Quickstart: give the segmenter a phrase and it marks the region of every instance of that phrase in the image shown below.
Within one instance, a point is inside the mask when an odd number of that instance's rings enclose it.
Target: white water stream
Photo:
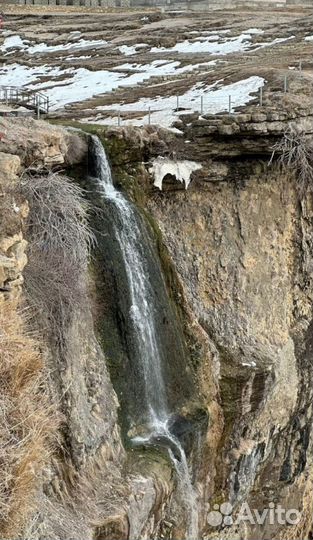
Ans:
[[[165,442],[170,456],[178,476],[178,484],[182,501],[188,513],[188,521],[187,540],[198,540],[198,524],[197,501],[196,493],[192,483],[185,452],[179,440],[170,432],[169,425],[171,414],[168,407],[165,384],[162,369],[162,361],[155,321],[155,308],[149,300],[151,296],[151,284],[149,280],[149,271],[142,247],[145,241],[138,218],[133,206],[114,186],[110,167],[102,143],[96,136],[92,136],[93,154],[95,162],[99,192],[105,199],[110,202],[117,215],[119,226],[114,232],[120,249],[127,277],[131,305],[129,315],[132,324],[138,360],[144,380],[144,388],[149,430],[147,435],[143,437],[135,437],[132,441],[136,444],[148,444],[161,439]]]

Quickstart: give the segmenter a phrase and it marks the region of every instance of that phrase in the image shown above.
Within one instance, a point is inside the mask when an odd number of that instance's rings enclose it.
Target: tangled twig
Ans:
[[[24,271],[26,288],[31,302],[40,312],[46,327],[53,338],[61,347],[64,340],[64,331],[71,319],[74,310],[83,307],[86,291],[86,273],[89,257],[89,252],[94,241],[94,237],[89,227],[88,220],[89,206],[83,196],[83,190],[64,176],[59,174],[50,173],[46,176],[25,176],[22,185],[22,191],[30,206],[28,235],[29,245],[28,257],[29,261]]]
[[[284,135],[281,140],[274,145],[272,155],[270,160],[270,164],[274,161],[275,155],[279,154],[278,161],[283,170],[289,172],[293,170],[297,172],[298,186],[302,193],[307,188],[313,189],[313,142],[312,138],[309,139],[303,132],[299,133],[291,129],[289,129]]]

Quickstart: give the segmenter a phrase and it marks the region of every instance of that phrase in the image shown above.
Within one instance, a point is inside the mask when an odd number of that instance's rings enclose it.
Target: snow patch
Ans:
[[[185,185],[185,189],[187,189],[190,183],[191,179],[191,175],[193,172],[202,168],[201,164],[188,160],[174,161],[167,158],[159,157],[154,159],[152,163],[152,167],[149,168],[149,172],[154,176],[154,185],[162,191],[162,185],[164,177],[169,174],[174,176],[180,182]]]
[[[222,85],[220,81],[208,86],[201,82],[196,84],[183,94],[178,96],[179,104],[179,109],[177,112],[177,96],[146,98],[142,98],[136,102],[121,104],[115,104],[97,107],[98,111],[131,112],[138,112],[140,118],[123,121],[123,125],[132,125],[139,126],[148,124],[150,118],[150,123],[170,128],[175,121],[179,120],[179,116],[190,113],[195,111],[200,112],[201,104],[203,105],[203,112],[213,114],[228,111],[229,105],[229,96],[231,96],[232,111],[237,107],[242,106],[250,102],[253,98],[251,94],[257,92],[265,82],[264,78],[256,76],[252,76],[248,78],[228,85]],[[94,122],[100,124],[117,124],[118,120],[117,116],[114,117],[93,119]],[[150,108],[150,116],[148,112]]]
[[[247,50],[251,45],[251,34],[247,33],[233,38],[225,38],[221,39],[220,35],[213,35],[199,38],[195,41],[186,40],[182,42],[176,43],[172,48],[156,47],[151,48],[151,53],[176,52],[184,54],[205,53],[220,55],[226,55],[232,53]]]
[[[193,40],[187,40],[177,43],[172,48],[158,47],[153,47],[150,52],[154,53],[175,52],[182,54],[186,54],[205,53],[222,56],[237,52],[242,52],[250,49],[257,50],[263,48],[272,46],[292,39],[296,36],[291,36],[284,38],[276,38],[270,42],[256,43],[252,43],[252,36],[263,34],[263,30],[256,28],[250,28],[245,32],[236,37],[231,37],[227,36],[221,31],[217,34],[205,32]]]
[[[120,52],[126,56],[130,56],[138,53],[138,49],[147,48],[150,46],[144,43],[140,43],[133,46],[124,45],[120,46],[117,48]]]
[[[90,55],[81,55],[79,56],[69,56],[64,59],[66,62],[82,60],[89,59],[93,57]],[[97,54],[96,56],[98,56]]]
[[[12,35],[14,36],[7,37],[4,41],[0,48],[0,52],[5,52],[9,49],[19,49],[23,50],[27,47],[26,42],[27,41],[22,40],[20,36],[16,35]]]
[[[190,64],[180,67],[181,63],[180,61],[175,61],[161,60],[162,59],[153,61],[151,64],[140,64],[132,63],[134,64],[127,63],[120,65],[112,70],[117,71],[130,71],[146,73],[150,77],[155,76],[162,77],[172,75],[179,75],[185,73],[205,67],[213,67],[216,65],[217,61],[214,60],[207,62],[195,64]]]
[[[19,35],[15,35],[6,38],[3,44],[0,48],[1,52],[6,52],[10,49],[19,49],[31,55],[41,53],[46,53],[68,51],[75,51],[75,50],[99,48],[107,45],[107,41],[103,40],[90,40],[80,39],[79,41],[71,42],[63,44],[55,45],[47,45],[46,43],[42,43],[36,44],[32,43],[28,40],[22,39]],[[71,37],[74,38],[74,35]]]
[[[304,38],[306,42],[307,41],[313,41],[313,35],[309,36],[307,36]]]
[[[59,51],[72,51],[84,49],[85,50],[96,48],[100,48],[108,44],[105,40],[89,40],[81,39],[78,41],[73,43],[69,43],[52,46],[48,45],[45,43],[37,44],[27,48],[26,52],[29,54],[47,53]]]
[[[0,86],[17,86],[22,87],[28,85],[37,81],[40,77],[47,76],[52,78],[56,77],[65,73],[69,73],[72,71],[70,67],[68,70],[63,70],[58,67],[50,67],[45,65],[33,67],[25,66],[16,63],[8,66],[3,67],[0,71]]]
[[[293,35],[285,38],[276,38],[272,41],[270,42],[258,43],[256,48],[254,48],[255,51],[263,48],[270,47],[277,44],[283,43],[290,40],[296,38]]]
[[[251,28],[246,31],[246,33],[247,33],[255,35],[262,34],[264,33],[264,30],[257,28]]]
[[[21,86],[27,85],[29,89],[45,90],[50,100],[51,110],[56,110],[68,104],[87,100],[97,95],[107,93],[119,87],[133,87],[152,77],[161,77],[176,74],[181,74],[202,67],[210,67],[215,65],[215,61],[180,67],[181,62],[168,62],[164,60],[156,60],[150,64],[124,64],[111,71],[104,70],[98,71],[91,71],[85,68],[71,68],[63,69],[58,67],[52,68],[46,65],[42,66],[31,67],[18,64],[14,64],[0,68],[0,85]],[[37,80],[44,76],[48,76],[49,80],[42,83]],[[64,77],[60,81],[53,79],[59,76]],[[119,70],[129,70],[131,74],[118,71]]]

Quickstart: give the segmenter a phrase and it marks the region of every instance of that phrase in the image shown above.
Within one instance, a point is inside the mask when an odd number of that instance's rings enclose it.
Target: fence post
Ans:
[[[150,126],[151,122],[151,107],[149,107],[148,110],[148,123]]]
[[[36,97],[37,113],[37,119],[40,119],[40,104],[38,96]]]
[[[203,95],[201,95],[201,107],[200,112],[201,110],[201,114],[202,116],[204,111],[203,100]]]
[[[118,111],[118,125],[119,127],[121,123],[120,112],[121,111]]]
[[[177,107],[176,107],[178,111],[179,107],[179,97],[177,94]]]
[[[260,91],[259,102],[261,108],[263,105],[263,87],[260,87]]]
[[[8,104],[8,91],[9,90],[5,89],[5,102],[7,106]]]
[[[287,75],[285,75],[284,78],[284,93],[287,93]]]
[[[232,105],[231,96],[230,94],[229,96],[229,114],[231,114]]]
[[[299,63],[299,71],[302,72],[302,60],[300,60]]]

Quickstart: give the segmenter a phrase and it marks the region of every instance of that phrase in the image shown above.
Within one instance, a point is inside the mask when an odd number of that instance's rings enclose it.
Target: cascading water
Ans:
[[[151,298],[151,284],[149,278],[149,270],[144,250],[145,239],[135,210],[132,204],[114,187],[110,167],[102,143],[96,136],[92,136],[92,147],[99,194],[111,205],[111,211],[115,213],[115,224],[113,234],[117,240],[126,274],[130,304],[129,314],[134,338],[134,347],[143,379],[144,400],[146,408],[142,415],[146,417],[148,430],[146,435],[133,438],[133,444],[152,444],[161,439],[166,446],[177,473],[181,497],[189,515],[189,521],[187,535],[188,540],[197,540],[198,534],[198,519],[196,494],[192,484],[185,452],[177,437],[172,434],[169,428],[171,418],[162,368],[163,361],[155,317],[155,310]]]

